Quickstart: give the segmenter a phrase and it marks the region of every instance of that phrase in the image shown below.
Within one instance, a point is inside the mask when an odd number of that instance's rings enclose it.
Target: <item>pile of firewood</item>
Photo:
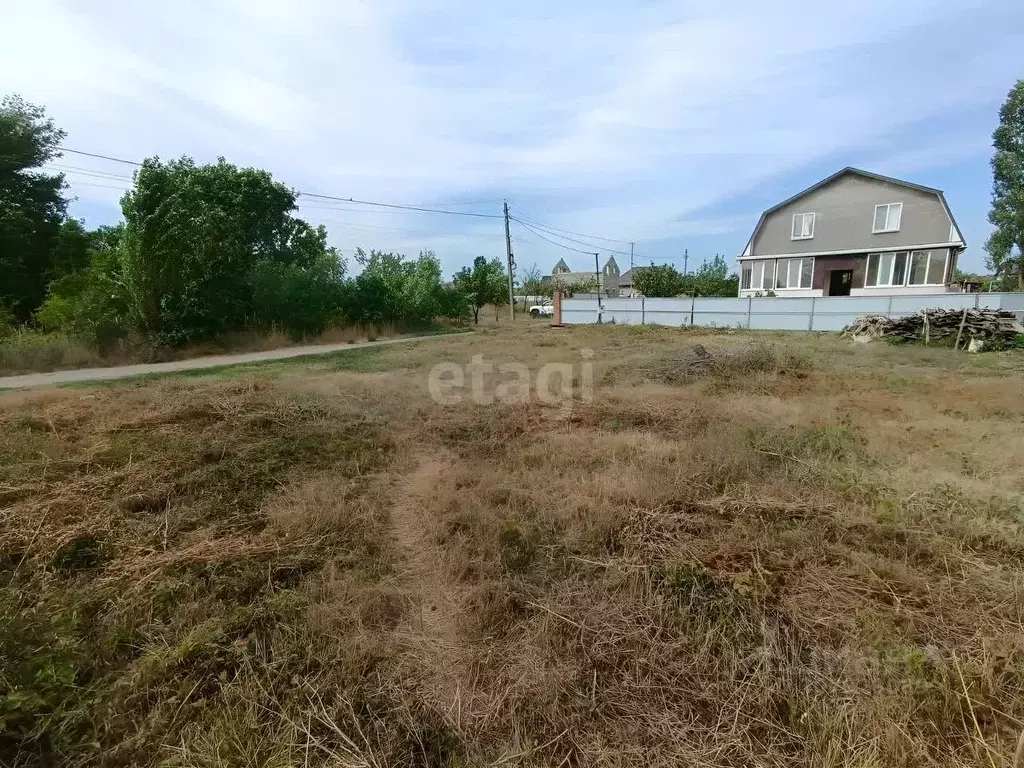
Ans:
[[[989,309],[926,309],[914,314],[900,317],[874,316],[863,316],[844,328],[841,335],[859,340],[886,338],[900,338],[907,342],[929,342],[954,338],[954,347],[966,346],[969,341],[975,339],[986,341],[996,339],[1006,342],[1012,341],[1017,334],[1024,333],[1024,327],[1013,312]]]

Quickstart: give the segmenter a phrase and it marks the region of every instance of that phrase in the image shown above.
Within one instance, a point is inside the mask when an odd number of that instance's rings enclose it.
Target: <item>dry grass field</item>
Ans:
[[[3,394],[0,404],[0,765],[29,766],[555,766],[1010,766],[1024,719],[1024,352],[970,356],[950,350],[858,345],[831,337],[626,327],[551,328],[526,322],[406,345],[118,384]],[[580,363],[592,349],[594,396],[558,406],[538,401],[438,404],[427,394],[428,371],[439,361],[467,364],[478,353],[497,363]]]

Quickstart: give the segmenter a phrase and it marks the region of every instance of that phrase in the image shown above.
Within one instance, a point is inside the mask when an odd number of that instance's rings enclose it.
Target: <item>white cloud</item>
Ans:
[[[950,129],[951,115],[990,114],[1010,83],[1024,15],[1017,1],[955,2],[866,0],[856,5],[786,2],[599,4],[533,2],[484,4],[455,0],[425,6],[400,0],[314,0],[293,5],[275,0],[146,4],[123,1],[24,0],[9,5],[0,49],[0,92],[15,91],[46,106],[69,133],[68,146],[128,157],[191,155],[263,166],[296,188],[362,198],[414,203],[499,197],[528,198],[532,213],[559,227],[640,241],[719,235],[724,251],[741,247],[752,223],[741,220],[759,205],[729,202],[804,168],[847,164],[851,158],[879,158],[882,173],[917,173],[977,154],[992,126],[982,118]],[[388,247],[449,249],[449,266],[478,252],[488,220],[347,212],[345,220],[365,226],[330,224],[333,241],[350,248],[355,239]],[[76,185],[84,210],[114,214],[115,191]],[[557,248],[535,245],[532,252],[553,260]]]

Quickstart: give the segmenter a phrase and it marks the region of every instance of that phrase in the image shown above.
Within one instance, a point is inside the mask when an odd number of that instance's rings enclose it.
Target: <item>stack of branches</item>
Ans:
[[[1024,333],[1024,328],[1013,312],[990,309],[940,309],[924,309],[915,314],[900,317],[874,316],[861,317],[843,329],[840,335],[861,340],[885,338],[898,338],[908,342],[930,341],[955,338],[954,347],[959,347],[962,340],[978,339],[986,341],[997,339],[1004,342],[1011,342],[1017,334]]]

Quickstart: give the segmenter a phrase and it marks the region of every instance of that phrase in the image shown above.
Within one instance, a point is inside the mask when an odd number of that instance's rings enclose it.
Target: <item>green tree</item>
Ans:
[[[995,227],[986,244],[987,262],[998,278],[1006,278],[1015,275],[1017,290],[1024,290],[1024,80],[1018,80],[1009,93],[999,112],[1000,123],[993,135],[994,154],[991,163],[993,171],[993,196],[989,222]]]
[[[62,193],[65,187],[63,174],[50,175],[41,170],[42,165],[60,156],[59,147],[66,134],[47,117],[43,108],[29,103],[18,96],[7,96],[0,103],[0,303],[5,304],[19,321],[26,322],[43,301],[50,273],[51,254],[66,213],[67,202]]]
[[[683,293],[685,289],[684,277],[671,265],[652,265],[648,267],[633,270],[633,284],[638,291],[646,297],[652,298],[659,297],[674,297]]]
[[[496,258],[489,261],[484,256],[479,256],[474,259],[472,268],[464,267],[453,276],[453,284],[466,295],[473,311],[474,323],[478,325],[480,308],[488,304],[493,304],[500,307],[508,303],[508,289],[505,271],[502,262]]]
[[[264,327],[280,325],[288,329],[296,338],[321,332],[341,319],[345,286],[344,277],[346,266],[333,249],[323,249],[308,260],[288,262],[276,259],[260,259],[252,266],[249,278],[251,289],[254,324]]]
[[[69,218],[60,223],[52,245],[46,277],[47,283],[86,268],[90,260],[95,238],[99,237],[99,231],[93,232],[86,230],[82,221]]]
[[[178,344],[243,326],[252,309],[250,297],[250,271],[261,259],[301,266],[311,264],[326,253],[326,232],[312,229],[290,215],[295,209],[295,193],[260,169],[241,169],[220,158],[216,164],[199,166],[189,157],[164,163],[155,158],[145,160],[135,175],[135,187],[121,199],[125,225],[120,251],[122,273],[134,327],[164,343]]]
[[[724,257],[720,254],[716,254],[710,261],[704,261],[701,266],[693,276],[684,276],[684,292],[698,296],[712,297],[719,296],[734,297],[738,294],[739,282],[738,274],[734,273],[730,274],[728,265]]]
[[[64,331],[96,345],[101,349],[124,334],[129,326],[129,302],[121,271],[119,248],[124,225],[102,228],[86,233],[88,241],[87,254],[88,262],[85,267],[63,274],[51,283],[48,296],[35,315],[35,319],[44,329]]]
[[[449,296],[442,282],[440,262],[432,251],[423,251],[416,260],[410,260],[399,254],[357,249],[356,260],[362,267],[362,272],[351,282],[345,303],[345,315],[351,322],[378,325],[392,325],[405,328],[426,326],[438,317],[458,311],[458,301]]]

